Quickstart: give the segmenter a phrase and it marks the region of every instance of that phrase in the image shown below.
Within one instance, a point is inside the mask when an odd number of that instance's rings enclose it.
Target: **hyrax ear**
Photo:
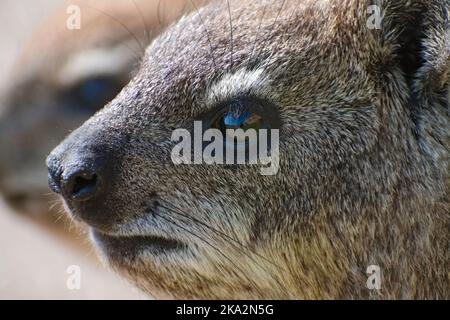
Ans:
[[[381,0],[375,1],[365,0],[367,15],[365,26],[371,40],[371,69],[380,72],[386,71],[390,73],[397,70],[403,74],[406,83],[414,92],[429,89],[436,91],[447,90],[449,83],[449,13],[449,0]]]

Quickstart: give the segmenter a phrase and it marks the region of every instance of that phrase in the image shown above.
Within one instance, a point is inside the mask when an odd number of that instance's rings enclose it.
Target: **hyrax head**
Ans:
[[[69,131],[75,129],[115,97],[131,79],[150,40],[160,33],[163,27],[178,16],[187,4],[187,0],[172,0],[169,5],[163,3],[159,5],[157,0],[121,0],[112,2],[104,0],[70,0],[49,16],[35,32],[18,58],[12,71],[5,79],[6,87],[1,93],[0,102],[0,192],[7,202],[17,208],[34,214],[47,212],[49,196],[42,196],[47,193],[45,158],[55,145],[65,137]]]
[[[106,261],[147,291],[160,289],[176,297],[201,298],[268,298],[368,296],[365,274],[367,266],[375,263],[391,271],[385,293],[389,296],[431,294],[425,282],[421,292],[409,292],[399,269],[413,271],[428,260],[432,280],[441,276],[433,247],[442,240],[430,217],[447,217],[435,207],[444,196],[448,154],[448,130],[442,130],[448,123],[448,85],[445,40],[447,13],[444,3],[439,1],[386,1],[374,6],[363,1],[218,1],[185,17],[151,45],[137,75],[114,100],[74,132],[51,153],[47,160],[51,188],[62,195],[71,215],[91,227],[93,239]],[[173,163],[173,151],[177,144],[172,138],[176,129],[185,128],[192,139],[193,158],[197,155],[195,145],[206,143],[194,128],[194,121],[201,121],[202,129],[214,128],[225,134],[227,128],[279,129],[278,171],[271,175],[261,175],[261,164],[243,164]],[[423,247],[423,254],[410,259],[407,254],[419,245]],[[416,239],[416,223],[420,223],[422,236]]]

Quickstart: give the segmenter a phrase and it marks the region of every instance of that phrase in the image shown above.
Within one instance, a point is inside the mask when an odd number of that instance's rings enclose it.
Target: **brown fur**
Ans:
[[[368,1],[347,0],[343,1],[285,1],[231,1],[232,38],[226,2],[217,2],[184,18],[150,46],[138,74],[117,98],[67,138],[48,158],[48,165],[62,172],[62,180],[69,170],[100,155],[107,159],[108,175],[101,194],[86,202],[65,201],[73,216],[93,226],[96,244],[108,263],[149,292],[159,289],[177,298],[450,298],[449,261],[449,110],[448,9],[446,1],[380,1],[385,14],[381,31],[366,28]],[[255,166],[174,166],[170,160],[172,129],[192,126],[192,121],[221,102],[208,97],[211,90],[225,75],[239,70],[262,70],[262,76],[269,84],[239,94],[266,99],[276,106],[282,120],[280,139],[280,172],[273,176],[261,176]],[[133,238],[137,234],[154,234],[183,243],[185,249],[174,252],[140,254],[138,248],[146,245],[145,239],[125,247],[123,237]],[[383,274],[381,291],[371,291],[366,286],[366,268],[372,264],[380,265]]]

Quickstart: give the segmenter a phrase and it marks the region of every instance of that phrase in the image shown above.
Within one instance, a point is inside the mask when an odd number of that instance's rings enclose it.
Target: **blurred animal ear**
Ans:
[[[449,21],[448,12],[450,7],[448,0],[384,0],[374,1],[366,0],[368,15],[366,26],[370,31],[374,46],[373,50],[379,59],[371,60],[380,65],[386,71],[401,70],[407,85],[415,92],[430,89],[436,91],[447,90],[449,83]],[[381,70],[374,65],[375,69]]]

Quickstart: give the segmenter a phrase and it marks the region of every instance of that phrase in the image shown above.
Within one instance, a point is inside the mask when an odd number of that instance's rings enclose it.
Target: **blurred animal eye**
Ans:
[[[92,113],[100,109],[117,95],[125,84],[119,84],[114,78],[108,77],[97,77],[84,80],[66,92],[65,98],[70,105],[75,107],[77,111],[83,111]]]

